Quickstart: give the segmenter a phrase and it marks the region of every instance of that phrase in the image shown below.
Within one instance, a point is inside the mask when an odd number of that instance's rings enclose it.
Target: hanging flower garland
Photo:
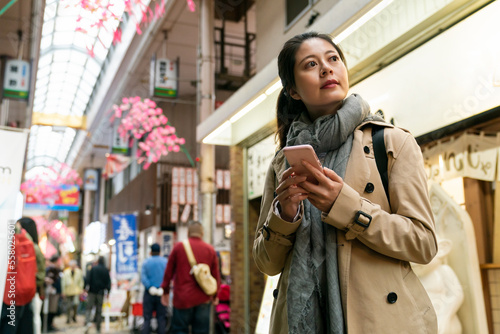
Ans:
[[[62,221],[58,220],[53,220],[49,221],[42,216],[38,216],[33,218],[35,222],[37,227],[37,231],[38,235],[42,235],[46,234],[52,238],[56,242],[59,244],[65,244],[68,240],[75,241],[75,236]]]
[[[61,251],[74,251],[73,243],[76,239],[74,234],[64,223],[59,220],[53,220],[49,221],[42,216],[37,216],[33,217],[37,227],[37,232],[39,236],[39,245],[44,256],[48,258],[59,253],[53,243],[54,242]]]
[[[127,141],[130,135],[139,140],[137,154],[138,163],[144,163],[143,168],[148,169],[151,163],[157,163],[162,156],[166,156],[170,152],[178,152],[182,150],[186,155],[190,161],[192,166],[195,166],[188,152],[184,147],[185,139],[177,136],[175,127],[171,126],[168,121],[167,117],[163,115],[163,110],[157,107],[156,103],[149,99],[142,100],[139,96],[122,98],[122,105],[113,105],[113,113],[111,118],[112,123],[116,117],[121,119],[118,129],[118,135]]]
[[[143,27],[163,16],[165,11],[166,0],[155,0],[154,9],[147,5],[144,0],[64,0],[68,7],[82,8],[77,18],[77,24],[76,31],[81,32],[90,36],[95,36],[105,49],[109,47],[100,38],[100,30],[101,28],[113,35],[112,44],[114,45],[121,42],[122,31],[119,25],[122,15],[126,12],[135,22],[137,34],[142,34],[141,26]],[[86,46],[89,55],[94,56],[94,49],[95,45]]]
[[[43,173],[37,174],[33,177],[24,181],[21,185],[21,190],[28,199],[29,196],[33,198],[35,202],[42,204],[54,204],[59,196],[59,186],[64,185],[75,185],[82,186],[82,180],[77,172],[68,165],[64,163],[60,163],[46,169]]]

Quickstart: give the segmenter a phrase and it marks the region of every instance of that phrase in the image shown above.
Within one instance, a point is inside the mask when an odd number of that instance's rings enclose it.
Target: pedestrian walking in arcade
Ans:
[[[102,306],[105,294],[108,294],[111,288],[111,282],[109,272],[105,265],[104,257],[100,256],[97,261],[97,265],[93,266],[89,274],[86,289],[88,292],[88,302],[86,312],[86,328],[85,333],[88,333],[92,323],[91,314],[92,316],[92,310],[95,306],[95,314],[94,321],[96,325],[96,329],[99,334],[101,332],[102,312]]]
[[[174,247],[170,255],[161,287],[164,291],[161,300],[164,306],[169,306],[169,299],[170,283],[173,278],[174,283],[173,290],[173,305],[172,334],[189,333],[191,328],[192,333],[200,334],[209,333],[209,327],[211,312],[211,306],[214,296],[208,296],[199,286],[191,273],[191,266],[186,253],[183,243],[179,242]],[[203,227],[200,222],[194,221],[190,221],[188,228],[188,240],[197,263],[206,263],[210,268],[211,274],[217,281],[217,286],[220,286],[220,277],[217,256],[213,247],[202,240],[203,234]]]
[[[44,303],[48,303],[48,305],[43,307],[44,314],[42,320],[43,328],[49,331],[56,331],[59,329],[54,326],[54,319],[58,314],[60,310],[59,307],[59,301],[61,297],[61,271],[59,263],[59,259],[60,259],[58,255],[55,255],[50,258],[49,262],[46,267],[46,272],[45,283],[46,281],[45,296]]]
[[[69,267],[64,270],[62,280],[62,290],[66,305],[66,311],[67,319],[66,323],[69,324],[71,320],[76,323],[77,321],[77,310],[79,303],[80,294],[83,292],[84,282],[82,270],[78,268],[76,260],[71,260],[69,263]]]
[[[143,313],[144,321],[142,333],[147,334],[151,333],[151,320],[153,316],[153,312],[156,312],[156,317],[158,325],[157,333],[165,333],[166,327],[166,307],[161,302],[161,297],[163,294],[163,290],[161,286],[167,263],[166,257],[160,256],[160,248],[159,244],[155,243],[151,246],[151,257],[143,262],[141,274],[141,280],[145,288],[143,300]]]
[[[369,104],[356,94],[348,95],[349,81],[344,55],[329,35],[307,32],[292,38],[285,43],[278,57],[278,68],[282,86],[277,105],[277,117],[279,148],[268,169],[253,250],[253,254],[258,268],[267,275],[281,275],[274,297],[270,333],[437,333],[436,314],[424,288],[408,262],[429,263],[437,253],[437,246],[433,216],[428,196],[427,181],[420,148],[410,133],[398,128],[371,114]],[[286,147],[310,144],[318,157],[311,154],[310,164],[303,153],[295,166],[290,167],[283,151]],[[387,161],[385,168],[378,169],[377,164]],[[319,160],[322,166],[312,166]]]

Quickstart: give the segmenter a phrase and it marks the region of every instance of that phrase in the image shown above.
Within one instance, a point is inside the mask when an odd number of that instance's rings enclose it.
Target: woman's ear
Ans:
[[[296,100],[301,100],[301,96],[299,94],[294,88],[290,88],[289,93],[290,97],[291,97]]]

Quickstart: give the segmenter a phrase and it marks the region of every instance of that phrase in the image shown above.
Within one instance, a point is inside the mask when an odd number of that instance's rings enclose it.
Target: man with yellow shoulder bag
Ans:
[[[170,283],[173,278],[173,306],[172,333],[188,333],[190,326],[193,333],[209,333],[212,300],[215,300],[220,281],[218,260],[213,246],[203,241],[203,228],[200,222],[190,221],[188,228],[188,239],[175,245],[169,257],[162,285],[163,291],[162,302],[165,306],[169,306],[169,299]]]

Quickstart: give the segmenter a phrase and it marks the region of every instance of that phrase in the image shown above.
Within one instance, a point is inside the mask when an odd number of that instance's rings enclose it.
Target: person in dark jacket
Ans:
[[[46,266],[45,283],[46,283],[44,303],[48,301],[48,311],[47,320],[45,323],[45,313],[42,322],[42,327],[47,329],[49,331],[59,331],[53,324],[54,319],[57,315],[59,311],[59,301],[61,294],[61,271],[59,263],[59,255],[53,255],[50,259],[48,265]]]
[[[91,315],[92,309],[95,305],[95,319],[94,317],[97,332],[100,333],[100,328],[102,317],[102,306],[105,293],[106,294],[110,291],[111,283],[109,272],[104,263],[104,257],[100,256],[98,259],[97,263],[91,270],[88,276],[88,279],[86,283],[86,289],[88,293],[88,301],[86,313],[86,326],[85,333],[88,333],[91,326]]]

